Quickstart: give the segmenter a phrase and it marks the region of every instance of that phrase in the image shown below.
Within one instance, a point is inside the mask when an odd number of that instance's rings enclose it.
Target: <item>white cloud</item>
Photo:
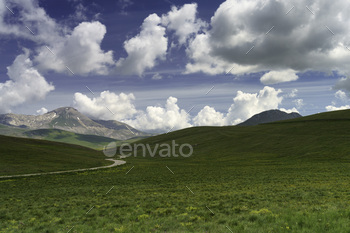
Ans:
[[[226,120],[223,113],[217,112],[214,108],[209,106],[205,106],[193,119],[194,125],[199,126],[222,126],[226,124]]]
[[[83,113],[95,119],[112,120],[122,121],[129,124],[133,127],[143,131],[161,133],[171,130],[175,130],[193,126],[200,126],[211,125],[215,126],[234,125],[246,120],[256,114],[267,110],[278,109],[283,99],[280,95],[283,91],[266,86],[257,93],[246,93],[239,90],[233,100],[233,102],[229,109],[225,112],[216,111],[213,107],[207,106],[200,110],[196,116],[191,116],[185,109],[181,109],[177,103],[177,98],[173,97],[169,97],[164,106],[148,106],[145,111],[135,109],[133,102],[135,98],[133,94],[117,94],[107,91],[102,92],[99,97],[92,99],[80,93],[75,93],[73,106]],[[299,112],[294,108],[289,110],[281,109],[287,112]],[[114,113],[114,115],[105,107],[107,107]]]
[[[186,67],[187,73],[202,72],[214,75],[227,72],[233,66],[231,73],[239,74],[264,71],[285,70],[291,69],[297,72],[304,72],[310,70],[329,72],[335,70],[349,73],[348,62],[350,58],[350,54],[345,46],[349,46],[350,36],[350,28],[346,26],[350,24],[350,18],[346,17],[349,7],[345,1],[339,0],[332,1],[324,0],[315,1],[311,3],[307,0],[293,1],[292,5],[289,1],[264,0],[227,0],[219,6],[211,20],[208,31],[200,33],[191,41],[187,50],[187,54],[190,60]],[[295,80],[296,76],[290,76],[286,81]],[[269,84],[280,80],[282,78],[274,78]],[[306,5],[315,13],[311,14],[305,7]],[[334,35],[329,31],[325,25],[331,29]],[[293,5],[294,8],[286,15]]]
[[[332,104],[325,107],[327,111],[334,111],[341,110],[350,109],[350,105],[345,105],[338,107],[335,105],[337,104],[336,101],[333,101]],[[349,100],[347,94],[343,91],[340,90],[336,92],[334,96],[342,102],[343,102],[343,104],[348,102]]]
[[[44,107],[43,107],[35,112],[38,113],[36,114],[42,115],[47,113],[49,111]]]
[[[289,70],[277,71],[271,71],[263,75],[260,80],[263,84],[267,85],[271,85],[284,82],[296,81],[299,77],[296,74],[294,70],[288,69]]]
[[[7,67],[8,71],[7,73],[10,79],[4,83],[0,83],[0,113],[10,112],[12,108],[25,103],[38,100],[43,100],[50,91],[54,90],[54,86],[48,83],[45,79],[33,66],[32,62],[29,57],[29,50],[25,50],[24,53],[16,57],[16,58],[11,66]]]
[[[341,110],[350,109],[350,105],[346,105],[348,104],[338,107],[336,106],[338,101],[332,101],[332,105],[330,105],[326,106],[326,110],[329,111],[334,111]],[[344,104],[349,102],[349,98],[345,92],[340,90],[333,95],[339,100]]]
[[[189,122],[190,121],[190,117],[184,109],[180,109],[177,103],[177,98],[169,97],[167,100],[165,107],[155,106],[148,106],[145,112],[138,113],[133,120],[129,120],[123,121],[138,129],[153,132],[165,132],[171,130],[176,130],[192,126]]]
[[[335,97],[340,100],[344,102],[348,101],[348,97],[346,93],[343,91],[339,90],[335,93]]]
[[[332,111],[343,110],[350,109],[350,105],[348,105],[337,107],[333,105],[330,105],[325,107],[327,111]]]
[[[105,52],[101,50],[100,46],[106,32],[106,27],[99,22],[85,22],[81,23],[73,29],[72,33],[63,37],[59,37],[50,44],[49,49],[45,46],[40,47],[37,52],[39,53],[34,60],[39,64],[38,67],[43,70],[53,70],[57,72],[65,72],[70,73],[66,67],[67,66],[76,74],[85,75],[91,73],[104,75],[109,73],[109,66],[114,64],[112,51]]]
[[[303,99],[297,99],[293,101],[295,104],[297,109],[299,109],[303,107],[304,106],[304,102]]]
[[[283,97],[279,96],[282,92],[281,90],[277,90],[271,87],[266,86],[257,93],[246,93],[239,90],[236,95],[233,99],[233,103],[228,110],[226,114],[215,111],[213,107],[206,106],[201,110],[193,120],[195,125],[235,125],[240,123],[261,112],[273,109],[278,109],[279,105],[282,103]],[[290,111],[299,112],[294,108],[290,110],[282,109],[285,111],[292,112]]]
[[[100,93],[100,96],[92,98],[92,99],[87,96],[83,94],[78,92],[74,94],[74,107],[84,114],[95,119],[110,120],[121,120],[132,117],[136,112],[135,106],[132,104],[135,98],[133,94],[126,94],[122,93],[118,95],[112,92],[105,91]]]
[[[280,111],[283,111],[287,113],[299,113],[299,111],[294,107],[291,109],[280,108]]]
[[[293,89],[291,92],[284,96],[288,98],[293,98],[297,97],[298,93],[298,89]]]
[[[59,31],[63,29],[51,18],[46,14],[45,10],[38,5],[38,1],[32,0],[13,0],[11,1],[0,1],[0,34],[7,35],[11,35],[35,41],[35,42],[44,43],[55,40],[55,38],[59,36]],[[16,17],[16,24],[11,20],[6,20],[5,17]],[[13,15],[10,11],[10,9],[13,13],[15,11],[17,15]],[[27,29],[29,28],[34,34],[34,35]],[[5,7],[9,7],[9,10]]]
[[[266,86],[257,93],[245,93],[241,91],[238,91],[236,96],[233,100],[233,104],[231,106],[228,111],[227,118],[227,124],[237,124],[249,118],[258,113],[268,110],[274,109],[278,109],[279,103],[280,105],[284,97],[278,95],[283,92],[280,89],[276,90],[271,87]]]
[[[174,30],[175,34],[178,38],[180,44],[185,44],[191,35],[196,34],[201,28],[206,26],[206,23],[196,17],[197,11],[197,3],[190,4],[185,4],[180,8],[173,6],[171,10],[167,14],[162,16],[162,24],[170,30]]]
[[[218,56],[213,55],[214,51],[210,44],[211,42],[209,37],[207,33],[196,34],[196,36],[194,39],[190,40],[189,45],[186,49],[186,53],[190,61],[186,65],[186,69],[185,73],[187,74],[201,72],[208,74],[213,75],[229,72],[233,74],[241,74],[249,72],[253,72],[258,71],[258,65],[241,65],[236,63],[232,63]]]
[[[108,68],[115,64],[112,51],[104,52],[101,48],[101,43],[106,33],[106,27],[99,22],[82,22],[72,30],[63,25],[59,24],[46,13],[45,10],[38,5],[38,1],[32,0],[15,0],[8,3],[8,7],[17,13],[14,16],[6,7],[5,2],[0,1],[0,34],[7,35],[13,35],[19,38],[25,38],[33,41],[39,46],[35,49],[37,53],[33,60],[40,71],[52,70],[61,73],[70,73],[66,67],[67,66],[76,74],[86,75],[91,73],[104,75],[109,73]],[[82,4],[78,4],[75,17],[83,17],[83,11],[86,10]],[[5,17],[16,17],[16,23],[7,23]],[[51,50],[50,52],[47,47]]]
[[[165,28],[160,25],[162,19],[156,14],[150,14],[144,21],[141,27],[141,32],[134,37],[124,42],[124,48],[128,54],[128,58],[120,58],[117,63],[117,70],[124,74],[130,75],[135,74],[141,76],[145,70],[153,68],[157,63],[158,60],[164,60],[167,50],[168,40],[165,34]]]

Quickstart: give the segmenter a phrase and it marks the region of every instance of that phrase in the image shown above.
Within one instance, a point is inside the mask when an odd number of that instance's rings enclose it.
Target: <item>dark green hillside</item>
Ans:
[[[304,157],[304,159],[343,159],[347,160],[350,156],[350,110],[334,112],[326,113],[284,121],[254,126],[238,127],[234,126],[224,127],[198,127],[186,129],[145,139],[138,142],[153,145],[156,143],[171,143],[172,139],[179,143],[188,143],[194,146],[194,155],[192,159],[200,160],[205,159],[212,159],[219,160],[223,157],[229,156],[233,159],[237,158],[242,159],[251,156],[261,156],[261,152],[267,154],[277,159],[288,158],[293,160],[299,158]]]
[[[94,167],[102,166],[111,163],[105,160],[105,156],[100,152],[90,149],[84,147],[61,143],[40,140],[0,136],[0,175],[7,175],[55,171]]]
[[[350,119],[350,110],[340,110],[338,111],[326,112],[308,116],[285,121],[286,122],[292,122],[311,121],[349,121]]]

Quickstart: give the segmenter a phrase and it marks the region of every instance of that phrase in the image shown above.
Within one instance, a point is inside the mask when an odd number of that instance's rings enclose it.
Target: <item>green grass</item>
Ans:
[[[26,129],[17,127],[13,127],[6,125],[0,124],[0,133],[1,135],[17,137],[23,137],[23,133],[27,131]]]
[[[112,142],[116,142],[117,145],[120,145],[124,143],[130,143],[147,137],[148,136],[141,137],[137,137],[131,138],[127,140],[118,140],[111,138],[101,136],[80,134],[58,129],[44,129],[32,130],[15,127],[8,126],[6,125],[0,124],[0,135],[16,137],[32,138],[57,142],[67,143],[86,147],[97,150],[103,150],[105,146]]]
[[[35,138],[53,141],[66,143],[73,144],[100,150],[109,143],[118,141],[118,140],[106,137],[91,135],[78,134],[76,133],[66,131],[57,129],[39,129],[37,130],[33,130],[25,132],[24,135],[31,138]]]
[[[41,140],[30,139],[9,137],[7,136],[0,136],[0,175],[7,175],[22,174],[43,172],[67,170],[82,168],[96,167],[110,164],[110,162],[105,161],[105,157],[102,152],[97,151],[79,146]]]
[[[176,157],[165,158],[159,157],[128,157],[126,165],[104,170],[57,175],[0,180],[1,199],[0,212],[0,232],[67,232],[72,228],[71,232],[228,232],[236,232],[350,232],[350,135],[350,111],[342,111],[295,120],[249,127],[200,127],[182,130],[145,139],[140,142],[152,145],[156,143],[170,143],[172,139],[179,143],[188,143],[194,146],[194,153],[190,158]]]

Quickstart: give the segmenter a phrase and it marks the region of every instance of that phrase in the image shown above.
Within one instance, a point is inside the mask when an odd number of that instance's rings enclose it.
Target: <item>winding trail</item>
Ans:
[[[125,164],[126,162],[127,161],[111,159],[105,159],[114,162],[113,164],[105,166],[90,168],[83,169],[79,169],[63,171],[48,172],[42,173],[23,174],[18,175],[0,176],[0,179],[7,178],[25,177],[34,176],[44,175],[53,174],[58,174],[74,172],[79,172],[83,171],[96,170],[100,169],[109,168]]]

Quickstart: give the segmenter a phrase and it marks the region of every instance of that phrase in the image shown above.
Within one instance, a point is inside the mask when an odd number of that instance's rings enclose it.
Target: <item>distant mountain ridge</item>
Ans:
[[[294,112],[290,113],[287,113],[283,111],[277,110],[268,110],[255,115],[244,122],[240,124],[237,125],[242,126],[252,126],[261,124],[274,122],[277,121],[288,120],[303,117],[298,113]]]
[[[63,107],[54,110],[42,115],[34,116],[36,115],[6,114],[0,115],[0,124],[2,124],[16,127],[34,130],[41,129],[58,129],[80,134],[94,135],[123,140],[135,137],[144,136],[151,136],[148,134],[140,131],[124,123],[116,121],[93,120],[71,107]]]

